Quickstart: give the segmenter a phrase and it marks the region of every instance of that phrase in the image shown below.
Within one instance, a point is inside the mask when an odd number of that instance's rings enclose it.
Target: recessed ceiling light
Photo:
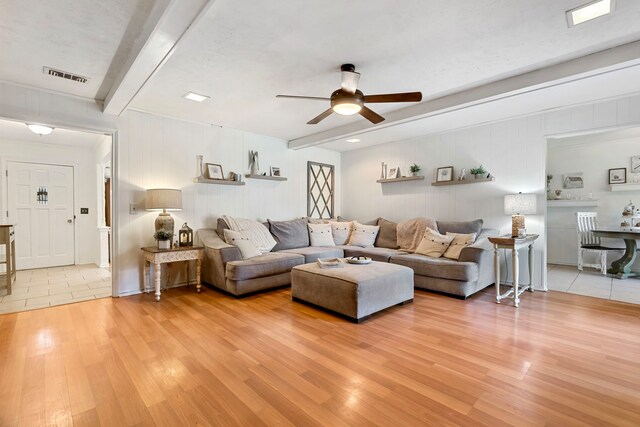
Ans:
[[[356,142],[360,142],[360,139],[354,138],[350,138],[352,139],[347,139],[346,142],[354,143]]]
[[[34,133],[38,135],[46,135],[50,134],[53,130],[53,128],[47,126],[35,124],[26,124],[29,130]]]
[[[615,7],[615,0],[597,0],[570,10],[566,12],[568,25],[571,27],[605,15],[611,13]]]
[[[190,92],[185,95],[184,94],[184,98],[194,101],[199,102],[201,102],[211,97],[208,96],[202,95],[196,93]]]

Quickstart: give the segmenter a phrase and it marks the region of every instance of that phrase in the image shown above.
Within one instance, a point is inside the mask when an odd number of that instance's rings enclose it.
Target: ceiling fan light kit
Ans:
[[[332,93],[330,98],[300,96],[288,95],[277,95],[278,98],[288,98],[314,100],[329,101],[331,107],[320,114],[308,122],[308,124],[316,124],[325,119],[334,112],[341,115],[352,115],[359,114],[371,122],[375,124],[382,122],[384,118],[372,110],[365,106],[365,103],[387,103],[410,102],[419,102],[423,99],[421,92],[381,94],[365,96],[357,87],[361,73],[356,72],[354,64],[344,64],[340,67],[342,76],[341,87]]]

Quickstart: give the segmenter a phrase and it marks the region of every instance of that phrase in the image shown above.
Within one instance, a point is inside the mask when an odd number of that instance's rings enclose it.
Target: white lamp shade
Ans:
[[[148,189],[146,192],[146,210],[164,210],[173,211],[182,209],[182,197],[181,190],[171,189]]]
[[[537,194],[524,194],[520,193],[516,194],[505,195],[504,200],[504,210],[505,214],[535,214],[537,211]]]

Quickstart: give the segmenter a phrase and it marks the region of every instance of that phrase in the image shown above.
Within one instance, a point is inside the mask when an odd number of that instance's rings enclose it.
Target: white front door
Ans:
[[[73,167],[20,162],[7,162],[8,204],[8,223],[15,224],[16,248],[16,266],[17,270],[67,265],[74,264],[74,232]]]

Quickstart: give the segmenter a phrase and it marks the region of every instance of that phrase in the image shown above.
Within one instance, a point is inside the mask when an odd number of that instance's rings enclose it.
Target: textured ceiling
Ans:
[[[339,64],[353,62],[361,73],[360,87],[365,94],[419,90],[429,99],[560,62],[640,38],[640,1],[618,0],[615,14],[572,28],[567,28],[565,11],[584,2],[580,0],[498,0],[488,1],[408,0],[396,2],[382,0],[340,1],[336,0],[259,2],[247,0],[218,0],[161,70],[150,80],[131,105],[138,109],[231,127],[290,140],[363,119],[358,116],[348,117],[333,115],[317,126],[306,125],[307,121],[329,106],[322,102],[275,99],[276,94],[327,96],[339,86]],[[187,90],[209,95],[212,99],[199,104],[180,98]],[[400,108],[403,104],[371,105],[378,113]]]

